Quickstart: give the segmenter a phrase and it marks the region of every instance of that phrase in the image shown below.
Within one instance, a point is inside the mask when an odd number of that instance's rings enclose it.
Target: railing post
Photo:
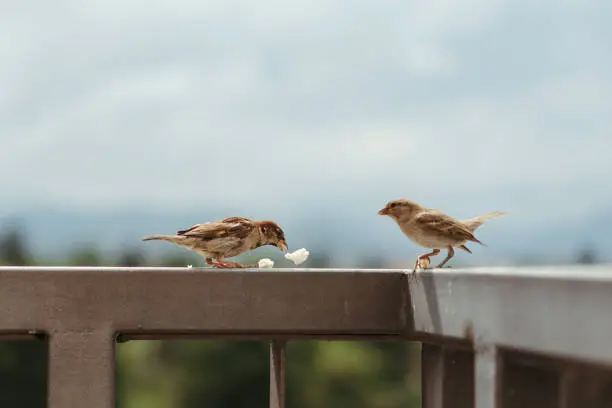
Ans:
[[[443,408],[444,380],[444,351],[442,346],[424,343],[421,344],[421,360],[422,402],[421,404],[422,408]]]
[[[422,344],[421,368],[422,372],[422,408],[474,408],[474,360],[473,351],[447,346],[428,344]]]
[[[114,341],[111,333],[104,331],[92,331],[88,332],[70,332],[52,333],[50,337],[49,352],[49,383],[48,408],[114,408],[115,403],[114,382]]]
[[[285,361],[286,341],[275,340],[270,342],[269,350],[270,354],[270,387],[269,404],[270,408],[285,408]]]
[[[496,408],[501,407],[500,399],[502,394],[500,392],[502,371],[501,366],[501,359],[498,355],[498,349],[492,344],[483,344],[481,345],[476,345],[475,360],[475,408]]]

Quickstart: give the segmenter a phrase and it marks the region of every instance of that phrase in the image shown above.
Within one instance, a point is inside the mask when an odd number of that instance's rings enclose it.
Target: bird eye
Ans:
[[[396,206],[396,203],[391,203],[390,206],[392,208]]]

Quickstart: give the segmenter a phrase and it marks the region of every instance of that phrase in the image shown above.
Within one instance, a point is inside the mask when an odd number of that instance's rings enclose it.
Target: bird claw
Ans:
[[[418,257],[413,270],[413,274],[415,274],[418,268],[425,270],[430,268],[430,258],[427,256],[423,257]]]
[[[431,262],[429,257],[424,258],[418,259],[417,264],[417,266],[421,268],[422,269],[429,269],[430,265],[430,261]]]
[[[416,283],[420,282],[417,274],[417,270],[420,269],[424,270],[429,269],[430,269],[430,260],[429,256],[422,256],[418,257],[413,269],[411,275],[415,282]]]
[[[249,267],[235,262],[225,261],[220,261],[218,262],[212,262],[211,265],[212,266],[219,269],[229,269],[244,268]]]

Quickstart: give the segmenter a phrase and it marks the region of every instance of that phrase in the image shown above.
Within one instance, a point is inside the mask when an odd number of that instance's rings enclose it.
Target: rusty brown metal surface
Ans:
[[[49,408],[64,407],[113,408],[115,404],[114,379],[114,344],[111,331],[102,329],[83,332],[74,331],[55,333],[51,336],[48,386],[49,392]]]
[[[270,407],[285,407],[285,342],[296,339],[412,340],[424,342],[422,352],[422,395],[424,408],[541,408],[607,408],[612,406],[612,324],[612,270],[611,266],[581,268],[489,268],[422,272],[417,281],[403,270],[226,270],[174,268],[0,268],[0,340],[25,338],[49,340],[48,408],[80,407],[105,408],[114,407],[114,340],[208,338],[270,340]]]
[[[114,341],[118,333],[133,338],[231,336],[270,338],[315,337],[366,337],[383,336],[399,338],[404,328],[404,311],[402,291],[406,289],[405,276],[399,271],[335,271],[305,270],[283,271],[215,271],[208,269],[164,268],[0,268],[0,333],[12,338],[48,336],[50,345],[49,380],[49,408],[110,408],[114,405]],[[273,346],[272,350],[271,407],[284,407],[284,349]]]
[[[143,333],[147,332],[210,333],[288,334],[297,333],[324,334],[399,334],[403,331],[401,296],[405,276],[399,271],[364,272],[352,271],[332,272],[310,271],[217,271],[180,268],[27,268],[1,268],[0,273],[0,330],[25,332],[34,329],[50,332],[85,331],[104,329],[121,332]]]

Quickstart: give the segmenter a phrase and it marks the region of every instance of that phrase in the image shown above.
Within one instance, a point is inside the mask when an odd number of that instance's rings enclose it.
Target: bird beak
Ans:
[[[278,242],[277,246],[283,253],[287,253],[288,247],[287,243],[285,241],[282,241]]]
[[[384,208],[379,211],[378,210],[378,215],[388,215],[388,210],[386,207]]]

